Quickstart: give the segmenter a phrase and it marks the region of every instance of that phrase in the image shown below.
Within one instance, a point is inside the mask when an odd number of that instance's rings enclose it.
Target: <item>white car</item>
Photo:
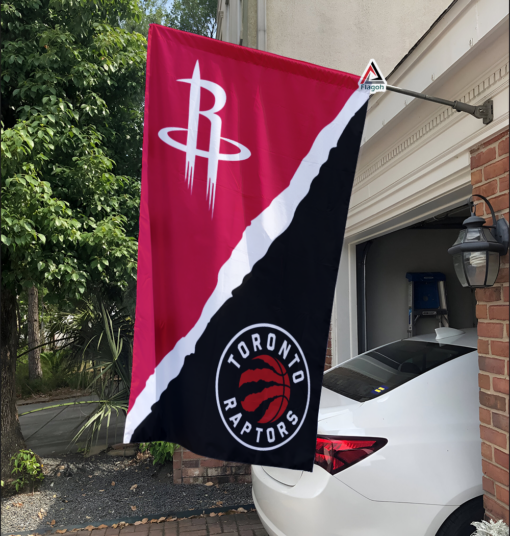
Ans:
[[[367,352],[325,372],[320,406],[315,464],[312,473],[270,467],[252,466],[254,503],[263,524],[270,536],[467,536],[476,531],[470,522],[483,520],[481,448],[479,433],[478,362],[476,329],[460,331],[449,328],[439,328],[436,335],[427,335],[395,342]]]

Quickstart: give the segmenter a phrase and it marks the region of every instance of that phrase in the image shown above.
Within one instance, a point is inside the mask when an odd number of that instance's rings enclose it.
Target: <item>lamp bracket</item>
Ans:
[[[459,112],[465,112],[479,119],[482,119],[485,125],[489,124],[494,120],[493,105],[493,100],[491,99],[486,100],[483,104],[475,106],[459,101],[451,101],[404,89],[393,86],[386,85],[386,90],[395,92],[421,99],[449,106]]]
[[[477,197],[483,200],[487,205],[491,213],[492,221],[493,225],[489,226],[485,225],[483,227],[490,229],[491,233],[498,242],[504,247],[504,251],[501,251],[500,255],[505,255],[508,250],[509,242],[509,226],[504,218],[497,220],[495,214],[493,207],[487,198],[478,194],[474,194],[468,198],[468,205],[473,217],[475,213],[473,197]]]
[[[478,194],[474,194],[468,198],[468,205],[470,209],[472,216],[476,215],[473,199],[471,198],[476,197],[477,197],[481,199],[486,203],[490,210],[493,224],[492,226],[485,226],[483,227],[494,228],[494,224],[496,223],[496,218],[494,210],[491,204],[486,197],[483,196]]]
[[[505,250],[500,255],[505,255],[508,250],[509,242],[509,226],[505,219],[503,218],[497,220],[494,232],[492,231],[497,241],[504,246]]]

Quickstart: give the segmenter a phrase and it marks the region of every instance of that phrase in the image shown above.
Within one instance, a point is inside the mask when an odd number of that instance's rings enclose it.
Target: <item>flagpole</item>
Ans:
[[[451,101],[404,89],[393,86],[387,85],[386,90],[433,102],[451,107],[457,111],[467,113],[477,118],[482,119],[484,124],[490,124],[493,120],[494,117],[493,112],[493,103],[492,99],[486,100],[482,105],[474,106],[458,101]]]

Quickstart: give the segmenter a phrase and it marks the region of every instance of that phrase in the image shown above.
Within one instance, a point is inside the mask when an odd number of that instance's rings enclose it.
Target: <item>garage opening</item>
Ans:
[[[406,228],[357,245],[357,288],[358,322],[358,349],[360,353],[391,342],[408,337],[408,280],[405,274],[431,272],[444,274],[449,326],[458,329],[476,327],[476,301],[473,289],[462,287],[455,274],[452,259],[447,250],[455,241],[464,220],[470,215],[468,206],[464,205]],[[414,325],[414,335],[434,333],[435,328],[440,327],[440,317],[420,317]]]

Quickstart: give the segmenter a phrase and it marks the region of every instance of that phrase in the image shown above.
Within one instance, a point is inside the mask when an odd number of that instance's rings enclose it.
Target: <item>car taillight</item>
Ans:
[[[316,451],[314,463],[320,466],[331,474],[335,474],[357,463],[378,450],[387,444],[387,440],[382,438],[323,436],[317,436]]]

